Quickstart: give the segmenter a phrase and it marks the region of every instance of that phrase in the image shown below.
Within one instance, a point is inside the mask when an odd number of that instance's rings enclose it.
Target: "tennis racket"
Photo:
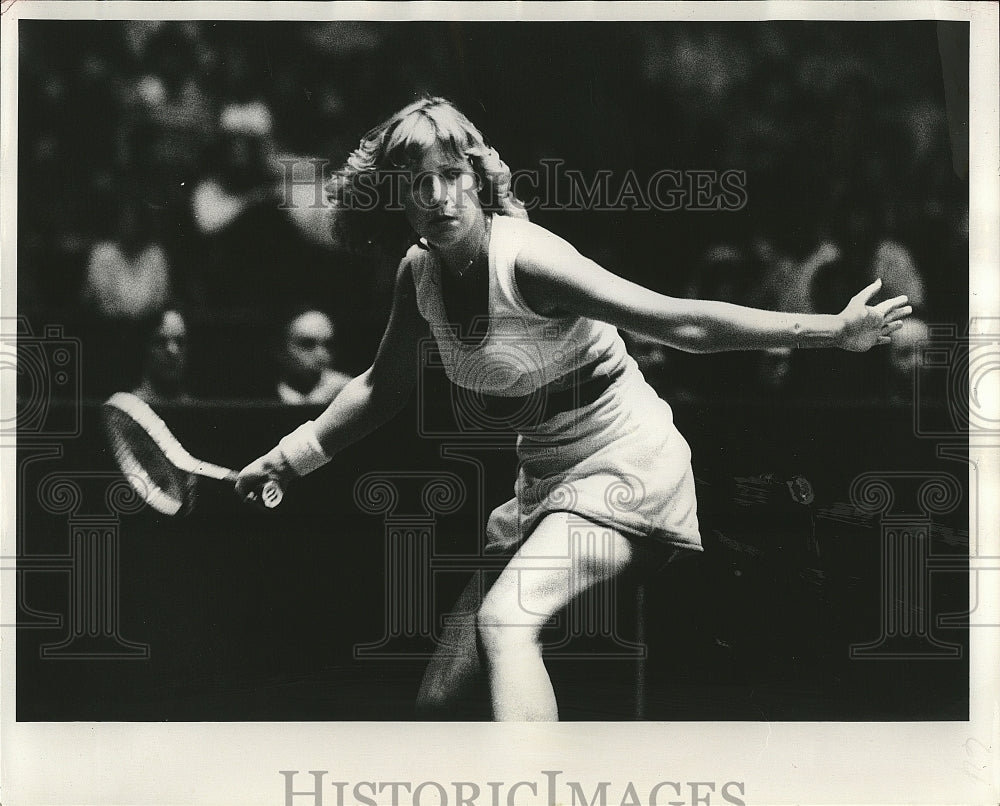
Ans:
[[[141,399],[130,393],[119,392],[111,396],[102,406],[103,425],[117,463],[131,485],[150,507],[159,512],[171,516],[188,514],[194,506],[198,477],[205,477],[235,485],[238,475],[236,471],[197,459],[185,450],[158,415]],[[282,500],[283,492],[279,484],[272,479],[263,486],[260,501],[268,508],[276,507]]]

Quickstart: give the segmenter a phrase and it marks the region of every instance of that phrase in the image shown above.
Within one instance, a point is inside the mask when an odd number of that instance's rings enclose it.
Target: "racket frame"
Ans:
[[[117,392],[107,399],[103,405],[116,409],[131,419],[136,425],[144,430],[162,452],[167,460],[181,471],[235,485],[238,478],[236,471],[193,457],[172,434],[166,424],[147,403],[135,395],[127,392]],[[154,483],[133,455],[137,467],[129,471],[127,475],[135,475],[146,488],[141,490],[134,482],[133,487],[149,502],[152,497],[160,496],[159,486]],[[274,508],[282,500],[283,492],[276,480],[269,480],[261,491],[261,500],[267,508]]]

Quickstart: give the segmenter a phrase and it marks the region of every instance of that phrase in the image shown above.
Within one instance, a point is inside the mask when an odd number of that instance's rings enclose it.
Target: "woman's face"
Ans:
[[[439,248],[452,246],[476,231],[475,226],[482,218],[482,209],[478,196],[479,182],[468,161],[450,156],[440,145],[436,144],[423,154],[421,161],[411,172],[408,180],[403,182],[403,195],[405,214],[412,228],[431,245]]]

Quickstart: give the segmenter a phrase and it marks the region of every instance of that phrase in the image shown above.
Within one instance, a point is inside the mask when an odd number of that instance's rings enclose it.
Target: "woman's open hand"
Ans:
[[[864,352],[876,345],[890,343],[891,334],[902,327],[902,320],[913,312],[906,296],[899,296],[882,302],[875,306],[867,305],[868,301],[878,292],[882,285],[882,279],[878,279],[853,297],[840,315],[843,322],[843,327],[835,345],[848,351]]]

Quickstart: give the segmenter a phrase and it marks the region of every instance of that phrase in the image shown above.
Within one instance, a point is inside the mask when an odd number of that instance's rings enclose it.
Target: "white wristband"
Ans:
[[[314,421],[308,421],[279,441],[277,448],[284,462],[299,476],[303,476],[327,464],[332,459],[324,451],[318,440]]]

